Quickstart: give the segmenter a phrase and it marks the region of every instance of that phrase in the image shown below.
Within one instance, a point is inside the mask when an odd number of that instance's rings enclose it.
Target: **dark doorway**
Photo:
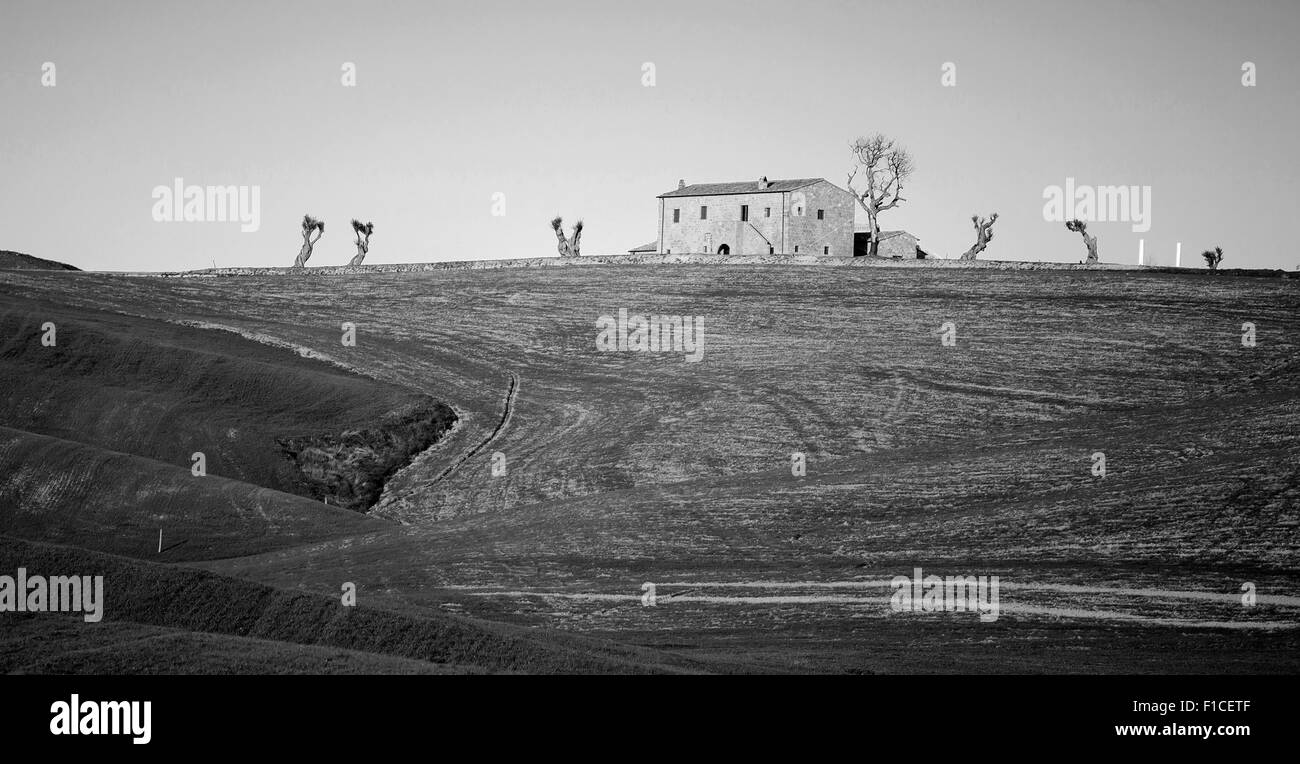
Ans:
[[[724,243],[719,246],[717,250],[717,254],[722,255],[730,255],[730,250],[728,245]]]

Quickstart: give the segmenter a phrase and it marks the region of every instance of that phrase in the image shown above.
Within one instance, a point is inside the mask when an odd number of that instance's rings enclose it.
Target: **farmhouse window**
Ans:
[[[707,220],[707,206],[701,206],[700,211],[700,220]]]
[[[743,222],[749,220],[749,209],[748,205],[741,205],[741,221]]]
[[[680,208],[675,208],[673,211],[673,218],[672,223],[680,223]]]

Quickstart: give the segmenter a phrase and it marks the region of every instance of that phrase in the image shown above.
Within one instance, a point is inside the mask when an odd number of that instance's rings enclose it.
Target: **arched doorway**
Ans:
[[[724,243],[718,247],[717,254],[722,255],[730,255],[730,250],[728,245]]]

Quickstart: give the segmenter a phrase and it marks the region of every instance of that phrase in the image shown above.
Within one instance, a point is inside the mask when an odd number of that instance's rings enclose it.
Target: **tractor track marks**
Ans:
[[[512,417],[520,383],[520,376],[514,372],[509,372],[509,384],[503,404],[503,411],[500,419],[491,433],[481,442],[468,450],[436,476],[426,483],[426,487],[436,484],[455,473],[466,461],[480,453],[495,441],[508,425]]]

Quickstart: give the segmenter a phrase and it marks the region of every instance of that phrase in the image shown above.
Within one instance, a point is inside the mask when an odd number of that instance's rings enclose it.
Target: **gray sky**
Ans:
[[[919,166],[903,205],[881,217],[882,227],[910,229],[932,253],[956,257],[974,241],[971,214],[1001,214],[986,259],[1080,260],[1085,250],[1078,236],[1043,218],[1044,187],[1063,184],[1151,186],[1150,231],[1135,234],[1127,222],[1094,223],[1103,261],[1135,262],[1141,237],[1150,262],[1172,264],[1175,242],[1183,242],[1183,265],[1198,264],[1201,249],[1224,246],[1227,266],[1296,268],[1295,229],[1300,153],[1295,144],[1300,106],[1300,2],[1270,2],[658,2],[338,2],[108,3],[6,0],[0,36],[0,246],[96,270],[165,270],[234,265],[290,265],[299,248],[299,219],[307,212],[328,222],[310,265],[343,264],[353,255],[351,217],[376,223],[368,262],[404,262],[555,255],[550,217],[585,218],[584,253],[620,252],[655,238],[658,194],[688,182],[819,176],[843,186],[853,137],[878,130],[905,142]],[[260,185],[261,230],[242,234],[238,222],[155,223],[151,191],[177,177],[192,185]],[[343,62],[356,63],[357,87],[341,86]],[[1242,63],[1257,66],[1257,86],[1242,87]],[[943,63],[956,64],[956,87],[941,86]],[[56,87],[42,87],[42,64],[56,64]],[[655,87],[642,86],[642,63],[655,63]],[[505,216],[491,215],[495,192],[505,193]]]

